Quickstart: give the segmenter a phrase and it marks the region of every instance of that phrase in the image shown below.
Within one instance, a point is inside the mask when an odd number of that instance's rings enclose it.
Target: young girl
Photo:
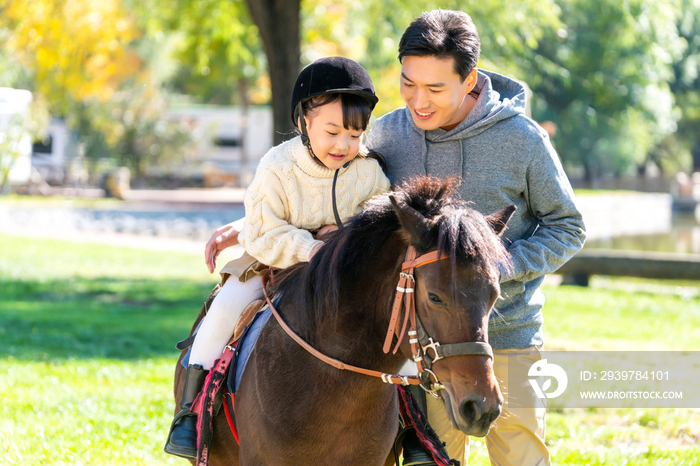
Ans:
[[[375,195],[389,189],[389,182],[378,163],[360,142],[377,99],[369,74],[358,64],[341,56],[317,60],[302,70],[297,79],[292,95],[292,118],[301,135],[273,148],[261,160],[254,179],[245,196],[245,218],[243,231],[237,236],[246,253],[240,258],[230,262],[221,270],[222,286],[200,328],[194,340],[186,373],[180,411],[174,419],[165,449],[167,453],[194,459],[196,455],[196,414],[189,411],[207,373],[231,337],[236,323],[244,308],[252,301],[263,297],[260,276],[266,267],[286,268],[296,263],[309,261],[324,243],[318,237],[336,228],[339,223],[360,212],[363,202]],[[318,231],[315,238],[310,231]]]

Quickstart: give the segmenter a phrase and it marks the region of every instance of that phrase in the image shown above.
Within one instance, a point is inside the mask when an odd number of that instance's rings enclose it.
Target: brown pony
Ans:
[[[287,324],[316,349],[349,365],[395,374],[412,354],[406,337],[396,354],[382,352],[401,269],[408,246],[413,245],[419,255],[438,249],[446,258],[415,269],[416,313],[428,334],[443,345],[464,342],[487,342],[488,315],[499,294],[499,267],[508,267],[508,256],[498,237],[515,209],[511,206],[486,218],[453,196],[456,184],[425,177],[411,180],[394,192],[371,199],[364,210],[333,235],[310,263],[299,264],[278,274],[275,292],[282,295],[277,308]],[[235,413],[241,447],[232,436],[222,411],[214,420],[214,437],[208,463],[212,465],[381,465],[387,462],[398,427],[398,401],[396,387],[383,383],[381,379],[337,369],[320,361],[293,341],[272,317],[265,325],[253,351],[236,394]],[[488,355],[463,355],[439,360],[431,367],[445,389],[439,391],[454,426],[468,435],[484,436],[500,413],[502,398]],[[179,361],[175,373],[175,401],[180,399],[185,371]],[[192,328],[205,316],[207,304]]]

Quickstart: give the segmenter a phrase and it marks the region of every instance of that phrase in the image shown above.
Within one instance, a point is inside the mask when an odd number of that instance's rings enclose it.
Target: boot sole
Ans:
[[[426,456],[419,456],[414,458],[408,458],[408,462],[405,458],[402,464],[404,466],[437,466],[433,458]]]
[[[165,445],[164,450],[166,453],[188,459],[192,460],[196,460],[196,450],[191,449],[186,447],[179,447],[168,443]]]

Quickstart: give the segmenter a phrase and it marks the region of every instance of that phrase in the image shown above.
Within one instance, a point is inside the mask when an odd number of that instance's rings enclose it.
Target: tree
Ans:
[[[605,174],[623,175],[643,163],[650,148],[675,130],[676,115],[673,110],[673,99],[668,85],[672,56],[679,51],[680,44],[674,25],[676,10],[665,4],[644,0],[592,2],[588,0],[564,0],[559,2],[563,24],[559,29],[547,30],[526,62],[529,83],[536,97],[532,114],[539,120],[552,120],[560,127],[554,141],[566,167],[583,166],[586,180],[593,181]]]
[[[180,0],[176,12],[161,11],[146,28],[150,30],[149,34],[158,37],[164,36],[163,30],[169,30],[174,42],[172,55],[178,62],[177,70],[167,82],[175,92],[195,97],[202,103],[226,105],[253,103],[268,103],[269,92],[265,92],[266,62],[258,30],[251,18],[244,0]],[[157,11],[163,2],[157,1],[150,7]],[[249,91],[252,86],[257,92],[250,96]]]
[[[3,6],[2,23],[11,33],[6,39],[4,46],[11,50],[18,62],[31,71],[31,83],[30,90],[46,99],[51,114],[65,118],[70,126],[80,134],[80,157],[93,150],[93,142],[100,139],[95,135],[90,118],[93,107],[110,99],[125,80],[133,78],[140,70],[142,63],[136,52],[130,46],[140,33],[132,20],[122,8],[119,0],[39,0],[28,2],[17,0],[5,0]]]
[[[299,32],[300,22],[300,0],[246,0],[251,15],[259,29],[263,41],[269,67],[270,81],[272,92],[272,101],[274,125],[274,144],[281,142],[293,129],[290,106],[293,85],[300,70],[300,36]]]
[[[168,162],[187,161],[193,154],[195,137],[193,133],[193,127],[186,122],[170,121],[163,117],[167,111],[167,100],[158,87],[151,83],[129,87],[124,87],[115,93],[112,98],[92,114],[91,123],[103,140],[111,155],[119,165],[130,168],[137,185],[143,186],[149,167],[161,173]]]
[[[3,2],[3,21],[13,33],[5,43],[34,73],[35,91],[46,97],[54,112],[62,114],[68,113],[76,102],[84,102],[90,99],[105,101],[111,97],[123,81],[137,74],[141,66],[141,60],[130,46],[140,32],[135,28],[134,21],[122,8],[119,0],[34,0],[30,2],[19,0],[7,0]]]
[[[28,2],[17,0],[4,0],[1,23],[10,33],[6,34],[4,43],[21,65],[30,72],[29,88],[46,99],[54,116],[63,116],[80,137],[79,160],[88,162],[88,168],[96,166],[97,161],[112,156],[114,160],[133,169],[137,179],[142,178],[147,166],[184,156],[188,146],[187,131],[166,120],[166,107],[162,83],[168,76],[161,71],[169,51],[166,42],[145,34],[151,15],[135,15],[133,11],[141,11],[118,0],[39,0]]]
[[[360,2],[345,0],[310,0],[301,5],[300,0],[245,0],[248,10],[262,40],[269,72],[274,122],[274,144],[280,143],[293,128],[290,116],[291,91],[300,67],[321,56],[342,55],[352,58],[364,65],[373,77],[380,102],[375,114],[382,114],[402,104],[398,86],[399,66],[396,56],[399,38],[410,21],[422,11],[437,8],[437,3],[421,0],[408,4],[402,0],[371,0]],[[225,50],[247,51],[256,58],[256,45],[249,39],[254,35],[247,23],[248,17],[241,8],[242,0],[180,0],[175,10],[166,10],[173,3],[151,0],[163,8],[166,27],[182,32],[186,38],[191,74],[176,79],[177,87],[189,82],[198,88],[182,86],[207,100],[213,95],[226,95],[226,86],[214,70],[244,69],[250,62],[226,55]],[[536,1],[491,0],[470,5],[470,12],[482,32],[487,67],[498,66],[503,73],[518,68],[513,57],[522,56],[527,46],[535,46],[544,29],[557,23],[557,9],[553,0]],[[212,24],[225,17],[224,2],[237,13],[228,20],[229,28],[220,33]],[[458,1],[441,7],[458,9],[462,6]],[[508,24],[509,28],[500,28],[500,24]],[[202,85],[213,87],[202,90]]]
[[[673,168],[684,170],[690,168],[695,171],[700,171],[700,0],[682,0],[676,22],[677,31],[682,43],[682,50],[674,54],[672,68],[673,74],[670,85],[680,116],[677,126],[677,131],[665,138],[649,152],[649,158],[662,168],[669,165]]]

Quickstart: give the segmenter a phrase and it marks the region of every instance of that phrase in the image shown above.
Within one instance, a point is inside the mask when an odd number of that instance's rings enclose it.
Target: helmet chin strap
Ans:
[[[340,218],[337,207],[336,194],[336,184],[340,168],[335,171],[333,182],[332,191],[332,203],[333,211],[336,223],[339,229],[343,229],[343,224]],[[349,162],[343,166],[346,167]]]
[[[321,160],[316,156],[311,146],[310,139],[309,139],[305,122],[305,118],[302,112],[302,104],[303,103],[299,102],[296,107],[295,113],[298,115],[300,133],[302,142],[307,149],[308,149],[314,160],[322,164],[323,164]]]
[[[297,105],[295,113],[299,116],[299,127],[303,144],[308,149],[314,160],[325,166],[321,160],[317,157],[313,151],[307,131],[304,117],[302,113],[302,105],[300,101]],[[343,228],[343,224],[339,215],[337,207],[336,194],[336,184],[340,169],[336,169],[334,176],[332,187],[332,206],[337,228]],[[345,163],[342,168],[346,168],[350,163],[351,161]]]

